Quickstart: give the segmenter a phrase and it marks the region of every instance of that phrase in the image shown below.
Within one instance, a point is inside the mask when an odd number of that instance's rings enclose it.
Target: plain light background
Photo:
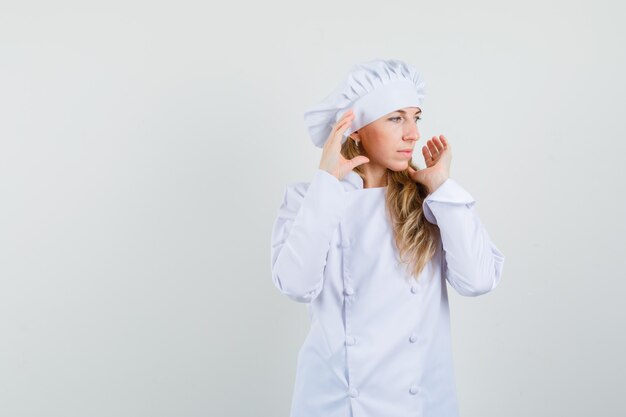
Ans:
[[[624,9],[618,1],[330,2],[205,2],[197,1],[41,2],[1,0],[0,13],[0,415],[9,417],[288,416],[297,352],[309,328],[305,305],[288,300],[272,285],[270,271],[270,231],[287,183],[311,180],[322,153],[309,140],[301,118],[305,109],[328,95],[353,64],[375,58],[399,58],[413,64],[424,74],[427,90],[418,149],[433,135],[446,134],[453,147],[451,176],[476,198],[478,211],[493,240],[506,256],[502,280],[496,291],[477,298],[462,298],[449,286],[454,358],[462,417],[624,416],[626,412],[626,348],[624,303],[626,270],[625,97]],[[424,167],[419,149],[414,159]]]

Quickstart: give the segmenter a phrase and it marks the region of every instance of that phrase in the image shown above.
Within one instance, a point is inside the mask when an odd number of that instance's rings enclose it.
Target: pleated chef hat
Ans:
[[[331,131],[333,126],[343,115],[348,109],[352,108],[355,116],[350,126],[344,133],[341,143],[343,144],[351,133],[387,114],[405,107],[421,107],[425,96],[425,83],[420,72],[405,62],[395,59],[374,59],[352,67],[347,75],[334,91],[324,98],[321,102],[310,108],[304,114],[304,122],[307,129],[315,146],[322,149]]]

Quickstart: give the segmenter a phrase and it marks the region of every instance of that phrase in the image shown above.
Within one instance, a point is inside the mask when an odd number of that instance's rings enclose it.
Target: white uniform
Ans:
[[[280,291],[293,300],[307,304],[311,328],[297,356],[297,370],[290,417],[456,417],[458,410],[451,347],[448,299],[446,281],[462,295],[477,296],[493,290],[501,279],[504,256],[491,241],[476,212],[473,197],[450,177],[425,199],[423,207],[428,221],[439,225],[442,241],[433,260],[429,262],[416,282],[398,262],[398,253],[385,207],[386,187],[364,188],[362,178],[354,170],[341,180],[318,168],[312,182],[299,182],[288,185],[272,231],[271,244],[271,265],[273,282]]]

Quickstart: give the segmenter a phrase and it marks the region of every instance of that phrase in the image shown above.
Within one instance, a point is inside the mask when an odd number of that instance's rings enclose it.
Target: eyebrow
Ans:
[[[406,114],[406,111],[402,110],[396,110],[396,112],[399,112],[403,114]],[[414,114],[417,115],[422,113],[422,112],[421,108],[420,110],[419,108],[418,111]]]

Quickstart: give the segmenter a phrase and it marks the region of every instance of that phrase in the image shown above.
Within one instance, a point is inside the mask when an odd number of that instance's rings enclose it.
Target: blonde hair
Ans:
[[[423,212],[423,202],[428,194],[427,188],[423,185],[414,181],[409,175],[407,170],[395,172],[387,169],[387,181],[386,204],[387,213],[393,229],[394,240],[399,256],[398,261],[405,264],[410,275],[417,281],[421,272],[428,262],[433,258],[440,243],[440,234],[438,226],[427,221]],[[361,154],[353,141],[349,139],[342,145],[341,154],[347,159],[351,159]],[[362,165],[353,168],[355,172],[364,177]],[[410,160],[409,165],[416,170],[421,169]]]

